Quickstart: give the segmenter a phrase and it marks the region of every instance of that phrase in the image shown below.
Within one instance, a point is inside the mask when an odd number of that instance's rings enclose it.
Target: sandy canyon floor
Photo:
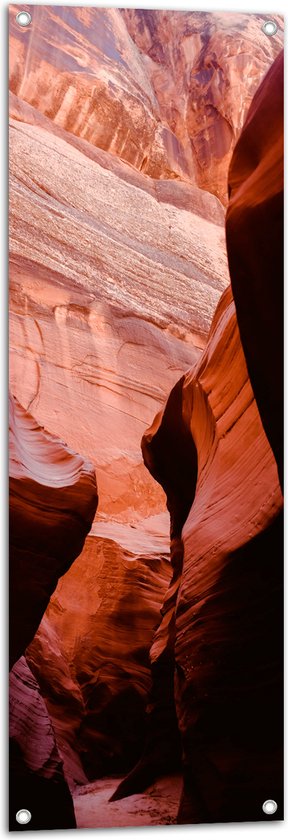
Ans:
[[[114,802],[108,800],[123,777],[111,778],[105,778],[78,788],[74,794],[73,798],[77,823],[78,828],[107,828],[141,826],[153,826],[175,824],[179,805],[182,781],[181,776],[176,775],[162,778],[148,788],[145,793],[133,795],[125,799]]]

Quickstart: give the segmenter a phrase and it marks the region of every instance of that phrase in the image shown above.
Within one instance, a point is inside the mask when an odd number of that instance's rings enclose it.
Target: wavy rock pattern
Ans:
[[[45,698],[70,785],[108,773],[125,773],[137,760],[146,735],[144,755],[112,799],[146,789],[157,775],[178,772],[182,748],[184,759],[184,786],[178,820],[183,823],[262,818],[262,800],[274,795],[281,815],[281,722],[262,743],[266,718],[279,718],[282,614],[281,523],[282,499],[273,455],[262,427],[260,415],[280,467],[278,377],[268,360],[264,391],[262,376],[266,351],[265,311],[262,307],[258,335],[263,359],[253,352],[246,296],[238,292],[246,269],[246,245],[254,225],[258,241],[247,252],[248,270],[265,239],[272,206],[276,209],[274,235],[279,237],[279,202],[269,191],[280,158],[276,135],[269,149],[257,141],[267,117],[257,102],[232,159],[227,234],[230,267],[241,336],[258,407],[255,401],[239,336],[224,247],[223,209],[228,163],[253,92],[281,46],[283,21],[277,17],[279,36],[270,40],[260,31],[264,16],[232,15],[221,15],[175,14],[172,33],[167,13],[34,6],[33,27],[25,32],[13,23],[18,7],[11,7],[11,283],[11,388],[36,421],[16,401],[12,410],[13,592],[13,662],[30,641],[27,657]],[[71,452],[70,446],[98,464],[101,516],[76,563],[58,585],[36,637],[32,639],[57,582],[81,550],[95,512],[97,498],[93,466]],[[261,267],[249,274],[249,306],[257,322],[257,288],[269,265],[265,249]],[[144,460],[158,487],[140,461],[139,443],[143,429],[182,375],[143,441]],[[270,324],[277,366],[279,308],[271,306]],[[171,566],[168,559],[163,489],[171,518]],[[162,618],[151,647],[153,688],[147,654],[163,600]],[[34,714],[41,716],[37,686],[31,684]],[[269,190],[251,207],[251,184],[254,197],[268,180]],[[29,675],[18,662],[25,697]],[[213,312],[224,289],[204,353]],[[60,434],[69,446],[60,445],[51,435]],[[43,727],[52,731],[43,712]],[[23,591],[28,614],[23,614]]]
[[[39,426],[32,416],[25,411],[15,398],[10,399],[9,471],[10,475],[10,656],[12,666],[25,650],[35,633],[58,581],[81,551],[86,536],[91,527],[97,504],[97,495],[95,474],[91,465]]]
[[[161,610],[163,618],[152,643],[151,654],[156,702],[152,714],[152,728],[163,707],[161,664],[166,657],[166,674],[174,684],[176,711],[181,738],[184,782],[178,818],[179,823],[225,822],[266,819],[261,804],[271,796],[278,804],[276,820],[283,815],[283,783],[282,764],[283,742],[283,660],[282,656],[283,616],[283,503],[277,465],[264,430],[251,385],[239,333],[231,286],[224,292],[215,313],[206,349],[199,360],[174,388],[163,411],[144,435],[142,444],[145,464],[165,490],[171,517],[171,555],[175,571]],[[263,304],[260,296],[258,327],[255,287],[255,256],[252,225],[247,229],[245,207],[256,216],[256,236],[264,219],[268,234],[274,194],[281,208],[283,108],[280,79],[282,68],[281,56],[266,78],[249,113],[246,126],[232,162],[232,177],[237,173],[237,161],[243,164],[228,212],[228,246],[231,264],[238,250],[237,217],[243,224],[248,248],[243,252],[256,323],[263,341]],[[141,791],[155,778],[155,751],[149,730],[144,755],[137,766],[115,791],[113,800]],[[275,108],[275,123],[262,155],[259,140],[259,172],[252,167],[247,145],[250,125],[260,122],[270,100]],[[269,317],[274,328],[281,327],[278,292],[283,280],[279,259],[272,285],[269,262],[260,279],[264,300],[270,304]],[[277,410],[271,409],[270,367],[260,366],[257,351],[247,358],[260,381],[268,379],[263,421],[268,417],[271,429],[280,428],[282,387],[277,395]],[[249,332],[249,301],[243,309],[239,274],[232,279],[240,304],[240,321],[249,348],[253,347]],[[176,727],[171,699],[169,713],[161,734],[164,752],[168,736]],[[273,222],[276,250],[281,247],[282,221],[280,211]],[[267,732],[267,720],[276,721],[272,731]],[[276,341],[275,362],[279,362],[279,345]],[[166,770],[171,772],[171,757]],[[156,754],[161,755],[161,741]]]
[[[275,461],[264,432],[251,387],[240,341],[231,292],[229,288],[223,295],[215,316],[207,348],[198,364],[183,380],[179,422],[183,419],[197,448],[198,469],[191,473],[192,491],[197,478],[195,498],[182,531],[183,565],[181,569],[181,529],[178,535],[178,567],[164,602],[162,623],[156,632],[151,652],[156,678],[165,652],[173,674],[173,649],[171,643],[175,635],[176,707],[184,754],[184,788],[178,821],[185,823],[261,819],[261,807],[269,789],[281,808],[281,726],[282,612],[281,521],[282,499]],[[143,447],[146,462],[167,488],[168,482],[165,466],[165,435],[162,427],[165,411],[144,438]],[[153,753],[144,754],[145,774],[131,773],[113,798],[133,793],[150,783],[155,773]],[[267,715],[272,714],[279,722],[270,741],[263,737]],[[175,474],[171,473],[171,483],[168,487],[168,504],[173,505]],[[185,470],[187,460],[178,460],[178,471]],[[175,403],[171,417],[171,430],[175,422]],[[271,563],[271,554],[277,558],[277,568]],[[171,433],[170,446],[178,440]]]
[[[97,503],[96,479],[92,466],[39,426],[30,414],[25,411],[15,398],[10,398],[9,468],[10,484],[10,649],[11,670],[9,691],[10,707],[9,721],[10,731],[10,830],[24,830],[15,820],[16,812],[24,805],[32,813],[32,829],[76,827],[72,800],[63,772],[63,767],[56,743],[54,731],[37,684],[23,656],[19,659],[33,638],[60,576],[65,572],[80,552],[93,520]]]
[[[49,119],[39,126],[22,121],[38,118],[35,110],[21,107],[14,98],[11,127],[10,276],[10,314],[11,387],[23,405],[30,408],[37,420],[96,463],[101,512],[129,522],[163,510],[163,495],[154,486],[142,463],[139,442],[150,418],[164,401],[174,382],[199,355],[199,349],[205,342],[214,308],[228,281],[227,263],[224,251],[223,211],[217,199],[195,188],[190,190],[183,184],[154,181],[80,140],[76,148],[70,141],[72,135],[57,131]]]
[[[165,523],[150,522],[150,535],[146,524],[146,532],[109,523],[95,523],[93,536],[87,538],[83,552],[59,584],[36,636],[27,652],[28,661],[38,680],[52,720],[65,766],[66,775],[71,784],[80,783],[116,772],[125,772],[135,763],[143,747],[145,728],[145,713],[151,681],[148,653],[154,631],[159,621],[161,604],[170,579],[169,544],[156,531],[165,531]]]
[[[31,811],[32,819],[27,828],[35,830],[76,827],[72,798],[63,775],[63,767],[56,744],[54,731],[36,681],[31,672],[24,657],[21,657],[11,670],[9,686],[10,770],[10,829],[23,831],[23,827],[17,823],[15,816],[20,807],[24,807]]]
[[[284,290],[283,279],[284,273],[283,258],[284,254],[283,227],[284,214],[283,199],[283,70],[284,55],[283,51],[266,76],[255,97],[239,143],[235,150],[229,173],[230,202],[227,217],[227,249],[240,333],[251,381],[265,430],[276,459],[281,484],[283,480],[283,379],[284,339],[283,332]],[[273,355],[269,351],[269,342],[273,347]],[[253,237],[249,236],[249,230],[253,230]]]

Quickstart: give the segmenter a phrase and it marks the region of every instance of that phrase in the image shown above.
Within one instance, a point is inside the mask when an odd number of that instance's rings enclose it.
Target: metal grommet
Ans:
[[[25,825],[30,822],[30,821],[32,817],[31,812],[27,809],[20,809],[16,814],[16,820],[19,824],[24,826]]]
[[[278,806],[275,800],[271,799],[268,799],[263,803],[262,808],[263,812],[268,816],[273,815],[276,813]]]
[[[275,35],[278,29],[277,25],[274,21],[270,20],[268,20],[263,24],[262,29],[266,35],[271,36]]]
[[[16,22],[22,27],[27,27],[31,22],[32,18],[30,13],[25,11],[20,11],[16,16]]]

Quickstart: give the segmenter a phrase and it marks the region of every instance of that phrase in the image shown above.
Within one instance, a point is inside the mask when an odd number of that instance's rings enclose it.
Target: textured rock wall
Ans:
[[[23,31],[15,22],[15,16],[20,7],[10,6],[10,60],[11,90],[69,132],[88,141],[93,145],[109,151],[155,178],[180,178],[198,185],[227,201],[227,170],[232,151],[254,93],[262,77],[283,45],[283,17],[275,16],[279,29],[276,36],[269,39],[261,29],[268,15],[140,10],[126,10],[71,7],[36,7],[33,11],[32,26]]]
[[[223,202],[227,204],[227,170],[233,149],[242,127],[253,96],[263,76],[283,46],[283,17],[273,16],[279,27],[277,35],[272,38],[267,37],[261,28],[268,15],[227,13],[177,12],[127,9],[122,11],[128,30],[140,50],[147,73],[159,104],[161,119],[168,124],[181,143],[187,161],[190,179],[203,188],[218,195]]]
[[[159,621],[161,604],[170,578],[169,545],[161,535],[165,525],[151,522],[151,533],[114,525],[99,523],[99,536],[95,523],[93,536],[87,538],[83,552],[60,583],[50,603],[38,632],[27,652],[28,661],[38,680],[54,726],[67,777],[72,784],[85,782],[85,776],[93,780],[117,772],[127,772],[137,759],[142,749],[145,735],[145,709],[151,684],[149,649],[154,631]],[[160,532],[157,538],[156,524]]]
[[[255,801],[264,796],[263,783],[275,784],[275,796],[280,803],[279,763],[268,743],[271,778],[264,779],[259,760],[260,729],[266,712],[279,709],[279,671],[264,618],[270,608],[274,642],[279,650],[281,603],[281,568],[274,577],[268,561],[281,539],[281,499],[275,463],[260,422],[241,347],[230,289],[219,304],[206,354],[197,362],[206,343],[213,312],[229,280],[225,250],[222,201],[226,200],[226,176],[231,153],[255,88],[281,46],[282,18],[278,38],[269,40],[261,31],[264,16],[173,14],[173,33],[168,13],[33,6],[33,28],[25,32],[14,25],[15,6],[11,8],[11,197],[10,338],[12,391],[37,420],[29,422],[38,436],[40,423],[96,464],[100,495],[99,520],[80,557],[59,585],[27,655],[46,701],[70,783],[112,771],[125,772],[137,758],[148,729],[144,757],[121,791],[142,790],[157,774],[179,768],[180,746],[174,699],[174,649],[176,633],[177,709],[185,757],[185,784],[179,821],[238,818],[240,797],[250,784],[254,804],[248,800],[246,818],[255,818]],[[236,308],[241,309],[238,277],[251,227],[244,201],[241,252],[239,261],[237,192],[251,146],[249,130],[245,144],[237,146],[231,169],[231,203],[228,216],[229,257]],[[260,413],[279,464],[278,426],[262,396],[261,365],[249,348],[249,323],[239,314],[240,331]],[[39,583],[22,643],[31,640],[59,575],[67,568],[64,535],[57,563]],[[157,485],[142,464],[139,444],[143,431],[175,383],[194,363],[194,368],[180,380],[144,441],[144,457]],[[255,154],[265,163],[256,170],[254,196],[267,173],[271,150],[256,145]],[[146,720],[143,712],[151,685],[148,651],[171,574],[160,625],[151,648],[153,684]],[[246,752],[256,746],[250,764],[259,790],[244,775],[239,732]],[[257,251],[272,210],[266,195],[258,228]],[[167,495],[171,521],[171,567],[169,563],[163,488]],[[251,654],[244,664],[237,641],[242,632]],[[256,640],[261,633],[269,652],[266,666]],[[86,505],[91,471],[81,485],[81,504]],[[278,341],[277,322],[270,307],[271,336]],[[249,699],[237,680],[237,667],[249,686]],[[259,330],[260,346],[267,350],[265,321]],[[235,752],[223,746],[225,724]],[[193,663],[189,645],[191,627],[196,638]],[[81,537],[77,531],[77,556],[88,529],[87,521]],[[253,143],[264,123],[255,116]],[[249,297],[254,320],[259,296]],[[241,459],[234,450],[238,440],[243,440]],[[259,697],[259,673],[264,674],[264,690]],[[255,728],[257,703],[264,710]],[[237,653],[232,665],[228,637]],[[250,480],[255,492],[251,501],[246,488]],[[206,731],[211,734],[210,749],[204,744]],[[52,501],[49,516],[54,522],[55,506]],[[245,594],[245,604],[239,601],[239,587]],[[131,648],[131,625],[136,639]]]
[[[9,827],[11,831],[23,831],[23,826],[16,821],[16,813],[23,806],[30,811],[32,819],[27,825],[27,829],[38,830],[76,828],[76,824],[72,799],[69,789],[63,774],[63,766],[56,743],[54,731],[43,699],[36,681],[24,657],[21,657],[11,670],[9,684],[9,729],[10,733],[9,754]]]
[[[214,316],[207,346],[200,359],[174,388],[163,411],[144,435],[142,444],[145,463],[167,494],[167,503],[171,513],[171,562],[176,548],[178,562],[164,602],[162,622],[156,632],[151,650],[155,695],[158,691],[158,711],[163,703],[158,669],[165,654],[171,682],[175,668],[174,696],[181,739],[184,783],[178,818],[179,823],[222,822],[266,819],[261,807],[266,798],[274,798],[278,804],[276,820],[283,816],[283,515],[283,502],[276,461],[267,439],[251,385],[238,327],[232,288],[225,289]],[[275,275],[261,261],[261,296],[259,292],[260,275],[255,269],[254,224],[246,225],[245,206],[255,221],[255,234],[265,242],[270,233],[270,217],[273,213],[274,248],[281,251],[282,237],[281,192],[283,188],[283,94],[282,81],[283,63],[281,55],[267,76],[252,105],[231,165],[231,199],[227,219],[227,242],[230,265],[238,266],[238,224],[240,220],[240,246],[246,233],[239,273],[231,274],[248,361],[256,380],[256,396],[260,382],[262,386],[258,402],[271,436],[281,427],[284,391],[277,375],[284,350],[278,337],[271,351],[276,372],[272,389],[271,365],[265,366],[265,352],[259,360],[257,330],[263,347],[263,301],[268,305],[267,318],[281,335],[282,313],[279,309],[283,279],[281,260],[275,259]],[[155,776],[154,758],[148,733],[144,755],[137,766],[115,792],[114,799],[145,789]],[[258,169],[252,166],[253,143],[248,147],[247,132],[258,124],[264,128],[263,115],[272,100],[275,114],[272,131],[257,143]],[[256,344],[250,340],[250,299],[256,325]],[[171,705],[169,718],[161,734],[164,750],[173,717]],[[250,285],[244,310],[241,288],[242,277]],[[276,721],[273,729],[267,732],[267,720]]]
[[[280,482],[283,483],[283,373],[284,347],[283,324],[284,302],[284,264],[283,152],[283,71],[284,53],[282,52],[267,75],[254,98],[241,138],[235,150],[229,173],[230,200],[226,223],[228,256],[241,339],[254,392],[265,430],[277,462]],[[248,235],[253,229],[253,236]]]
[[[14,397],[10,401],[9,453],[10,525],[10,601],[9,605],[10,629],[9,635],[11,669],[9,691],[10,774],[10,830],[24,830],[16,821],[16,812],[24,805],[32,813],[32,829],[75,827],[73,804],[65,778],[52,724],[38,686],[23,655],[28,644],[32,640],[58,581],[81,551],[86,536],[91,527],[97,504],[97,494],[95,474],[91,465],[38,425],[31,415],[26,412]]]
[[[10,368],[11,388],[25,407],[29,406],[38,420],[96,463],[100,502],[99,511],[128,521],[163,510],[163,496],[154,487],[142,464],[139,442],[149,419],[163,402],[175,381],[199,354],[199,349],[205,342],[214,308],[228,281],[227,262],[224,249],[223,210],[216,198],[200,191],[174,182],[156,182],[81,141],[76,149],[70,142],[72,135],[59,131],[57,136],[49,119],[37,125],[37,111],[23,107],[14,98],[10,133],[11,147],[10,240]]]
[[[10,399],[9,454],[10,528],[10,662],[12,666],[22,654],[35,633],[58,581],[81,551],[94,517],[97,503],[96,479],[92,466],[81,457],[76,455],[57,439],[40,427],[33,417],[25,411],[15,398]]]
[[[78,7],[38,7],[34,9],[31,27],[23,31],[15,22],[15,14],[26,6],[10,6],[10,89],[50,118],[63,128],[100,148],[108,150],[127,161],[140,170],[144,168],[153,177],[187,177],[187,165],[180,142],[167,124],[162,124],[157,99],[138,49],[131,39],[119,10]]]

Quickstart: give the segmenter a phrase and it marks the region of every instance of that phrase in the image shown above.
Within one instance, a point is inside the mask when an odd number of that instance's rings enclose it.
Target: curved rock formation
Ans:
[[[111,774],[127,772],[138,758],[143,747],[145,732],[145,710],[151,685],[149,651],[154,631],[159,621],[161,604],[170,579],[169,544],[161,535],[166,525],[161,521],[144,523],[145,531],[111,523],[95,523],[92,536],[87,538],[83,552],[57,587],[35,638],[27,651],[28,662],[36,676],[53,723],[66,774],[71,786]]]
[[[181,739],[184,783],[178,818],[179,823],[228,822],[267,819],[261,808],[266,798],[274,798],[279,806],[274,818],[283,817],[283,515],[283,503],[276,463],[262,424],[250,380],[240,338],[231,286],[222,295],[213,320],[208,343],[200,359],[174,388],[163,412],[158,414],[142,440],[145,464],[165,490],[171,516],[172,554],[178,537],[178,563],[161,611],[163,616],[150,652],[161,709],[161,681],[157,681],[157,665],[166,653],[171,682],[175,665],[175,703]],[[280,75],[281,57],[259,90],[243,132],[230,171],[237,173],[237,161],[243,164],[228,214],[227,234],[231,266],[238,251],[237,218],[240,222],[240,247],[242,262],[232,281],[239,301],[240,321],[248,348],[248,361],[256,373],[256,383],[268,381],[263,418],[269,430],[279,428],[282,416],[282,384],[276,375],[272,396],[279,385],[276,404],[271,399],[271,365],[267,371],[249,332],[249,301],[263,343],[263,317],[268,306],[267,318],[281,334],[282,313],[279,309],[279,290],[283,281],[280,259],[275,262],[276,299],[274,303],[269,260],[259,276],[253,239],[255,227],[246,225],[245,206],[255,222],[256,242],[262,225],[261,242],[270,234],[270,213],[279,208],[273,225],[275,250],[281,249],[281,187],[282,111]],[[143,759],[114,793],[113,800],[144,789],[155,777],[154,753],[148,737]],[[271,100],[275,109],[275,122],[266,143],[259,134],[257,169],[254,143],[247,147],[250,121],[262,125],[263,113]],[[240,284],[243,277],[252,278],[245,314]],[[165,752],[172,716],[167,727],[161,734]],[[278,365],[281,343],[276,342],[275,361]],[[267,733],[267,721],[276,722]],[[256,298],[257,281],[262,287]]]
[[[10,656],[11,666],[17,661],[33,638],[60,576],[64,574],[81,551],[85,538],[91,527],[97,504],[97,495],[95,474],[91,465],[39,426],[32,416],[25,411],[15,398],[10,398],[9,474],[10,506]]]
[[[263,745],[264,717],[273,713],[281,722],[282,612],[281,518],[282,500],[275,462],[263,429],[251,387],[239,336],[231,290],[227,288],[216,311],[207,348],[198,364],[178,383],[179,401],[171,400],[142,440],[145,463],[165,488],[173,522],[178,522],[171,544],[172,554],[177,551],[178,563],[162,608],[163,620],[155,634],[151,655],[158,700],[153,714],[159,714],[165,695],[157,669],[166,655],[168,673],[174,671],[173,647],[175,637],[176,707],[184,754],[184,790],[179,817],[183,823],[260,819],[262,803],[269,793],[281,804],[281,725]],[[113,799],[142,790],[153,781],[159,770],[149,736],[143,759],[115,793]],[[172,711],[157,748],[160,756],[170,734],[173,716]],[[179,445],[179,429],[184,421],[183,452],[174,463],[170,452]],[[189,457],[185,440],[189,433],[197,451],[197,460]],[[183,492],[174,495],[178,476],[183,477]],[[185,475],[190,473],[190,502],[188,481],[185,489]],[[271,562],[271,553],[277,557],[277,569]],[[165,430],[168,422],[170,427],[169,439]],[[187,502],[191,507],[187,518]],[[167,772],[173,769],[170,761]]]
[[[14,100],[11,128],[10,257],[10,370],[11,388],[25,407],[29,407],[38,421],[96,463],[101,513],[130,522],[163,511],[163,495],[152,481],[142,463],[139,441],[150,418],[161,406],[175,381],[197,357],[206,340],[214,308],[228,281],[228,269],[224,248],[223,209],[215,197],[175,182],[156,182],[79,139],[77,148],[70,142],[72,135],[57,131],[49,119],[37,125],[37,113]]]
[[[22,806],[30,811],[32,818],[25,828],[35,830],[60,829],[76,828],[72,798],[63,774],[63,765],[56,744],[54,731],[38,687],[24,657],[21,657],[11,670],[9,686],[9,711],[10,751],[9,758],[10,780],[9,827],[11,831],[23,831],[23,826],[16,821],[16,813]]]
[[[191,12],[154,10],[126,9],[121,12],[124,18],[129,32],[142,54],[144,65],[159,105],[161,119],[168,124],[179,140],[184,151],[191,180],[202,188],[214,193],[226,204],[227,200],[227,170],[233,149],[242,127],[251,101],[263,76],[283,46],[283,32],[284,22],[281,16],[273,16],[278,26],[278,34],[272,38],[267,37],[262,28],[267,15],[208,12]]]
[[[256,199],[277,152],[274,142],[250,142],[249,119],[231,165],[227,235],[232,281],[244,350],[257,402],[257,408],[240,341],[225,252],[223,207],[229,159],[253,92],[282,44],[282,18],[277,37],[269,40],[260,29],[265,16],[173,13],[173,28],[169,13],[65,7],[33,7],[33,26],[25,31],[15,27],[13,6],[11,29],[10,349],[12,390],[36,421],[16,401],[13,410],[13,564],[13,662],[30,642],[26,655],[47,705],[70,786],[104,774],[128,772],[137,760],[145,740],[144,754],[112,799],[145,789],[160,774],[177,772],[184,753],[184,785],[179,822],[262,819],[262,799],[275,797],[281,815],[281,721],[263,743],[264,721],[281,710],[282,500],[275,463],[261,420],[276,454],[279,415],[270,360],[263,380],[265,313],[258,296],[259,272],[252,243],[247,250],[250,306],[255,321],[259,306],[258,334],[263,360],[251,345],[249,316],[244,311],[241,287],[247,239],[251,244],[251,218],[261,246],[273,205],[270,187],[252,209],[246,172],[251,172]],[[68,447],[97,463],[101,514],[78,559],[54,588],[82,547],[93,520],[97,498],[93,468]],[[263,302],[272,297],[266,273],[270,261],[261,261]],[[164,491],[171,518],[171,565],[168,558]],[[151,417],[161,409],[171,388],[170,398],[143,439],[143,466],[139,442]],[[262,128],[266,105],[252,113],[253,131]],[[272,341],[276,340],[279,311],[269,312]],[[162,618],[151,647],[152,689],[148,654],[162,602]],[[212,316],[223,292],[204,354]],[[47,612],[35,638],[31,641],[50,598]],[[58,434],[69,444],[65,447],[51,435]],[[272,230],[279,236],[279,217]]]
[[[80,552],[93,520],[97,503],[96,479],[91,465],[75,454],[57,439],[40,427],[15,398],[10,398],[9,468],[10,480],[10,655],[11,669],[9,690],[10,774],[10,830],[24,830],[16,821],[16,812],[23,806],[32,812],[32,820],[27,827],[35,829],[76,827],[72,800],[63,771],[63,764],[56,745],[55,734],[37,684],[22,654],[34,635],[58,581]]]
[[[283,191],[283,138],[284,124],[283,71],[283,51],[268,73],[254,98],[240,141],[236,147],[229,173],[230,201],[227,216],[227,249],[240,333],[251,381],[265,430],[276,459],[281,484],[283,480],[283,370],[284,348],[283,325],[284,314],[283,285],[284,268],[283,264],[284,250],[283,230],[284,220]],[[248,235],[252,229],[253,236]]]

